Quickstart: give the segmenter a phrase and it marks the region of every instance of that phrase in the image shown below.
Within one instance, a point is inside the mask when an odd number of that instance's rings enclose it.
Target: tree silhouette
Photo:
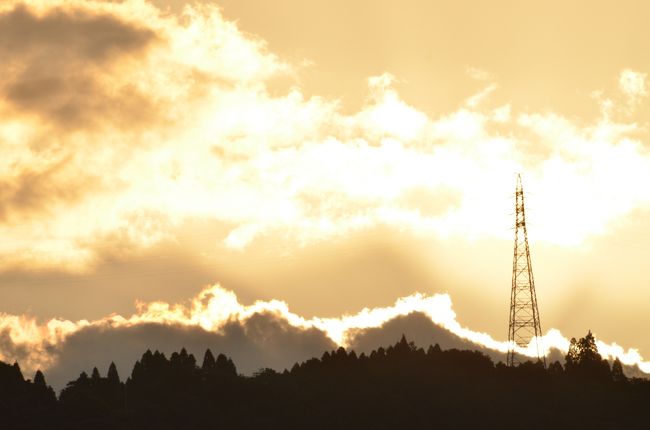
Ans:
[[[204,371],[209,369],[213,369],[215,367],[216,363],[215,359],[210,349],[207,349],[204,355],[202,366],[201,366]]]
[[[549,364],[548,369],[547,368],[549,375],[550,375],[554,377],[562,377],[564,372],[564,369],[559,361],[555,361]]]
[[[19,366],[0,363],[0,412],[2,428],[194,429],[211,428],[301,428],[320,429],[345,428],[496,428],[505,422],[526,423],[525,428],[647,428],[647,404],[650,400],[650,381],[625,377],[620,359],[614,360],[611,369],[598,353],[594,336],[589,332],[585,337],[571,340],[565,368],[556,360],[545,369],[541,362],[525,362],[513,368],[494,361],[479,351],[444,350],[437,344],[423,350],[403,336],[395,344],[364,354],[341,347],[292,366],[290,371],[264,367],[250,376],[238,375],[235,365],[229,357],[206,350],[200,368],[192,354],[183,348],[167,357],[162,352],[147,350],[136,363],[126,383],[121,383],[115,364],[111,362],[105,378],[93,367],[90,377],[84,372],[66,385],[57,400],[41,371],[35,373],[33,382],[24,379]]]
[[[601,357],[598,351],[595,338],[589,330],[587,335],[576,341],[575,338],[571,338],[569,349],[566,358],[566,369],[569,374],[577,377],[588,378],[596,380],[611,379],[611,373],[609,363]]]
[[[578,342],[575,337],[570,338],[570,342],[567,354],[565,360],[567,368],[575,366],[580,362],[580,354]]]
[[[107,376],[107,380],[108,380],[110,384],[115,385],[120,383],[120,380],[116,366],[113,361],[111,362],[108,369]]]
[[[618,357],[616,357],[612,364],[611,374],[612,376],[612,380],[616,382],[627,382],[627,378],[624,373],[623,370],[622,364]]]
[[[92,381],[96,383],[98,381],[102,378],[101,377],[97,368],[98,367],[94,367],[92,371],[91,378]]]
[[[215,367],[220,375],[227,376],[236,376],[237,374],[236,368],[233,361],[227,357],[223,354],[219,354],[216,360],[216,365]]]
[[[578,358],[579,362],[597,362],[603,359],[598,352],[594,336],[593,335],[590,330],[589,330],[586,336],[582,338],[578,341]]]
[[[43,374],[40,370],[37,370],[34,377],[34,385],[40,388],[46,388],[45,378]]]

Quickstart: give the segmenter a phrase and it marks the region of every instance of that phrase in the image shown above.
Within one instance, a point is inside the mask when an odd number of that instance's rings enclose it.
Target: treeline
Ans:
[[[25,380],[18,365],[0,364],[0,428],[132,429],[245,428],[325,429],[364,428],[573,428],[577,429],[650,428],[650,381],[626,377],[618,359],[611,364],[598,354],[593,336],[589,333],[583,339],[573,340],[564,365],[555,361],[546,367],[541,363],[526,362],[511,368],[476,351],[442,350],[437,344],[424,350],[403,338],[395,345],[364,355],[340,348],[279,373],[271,369],[262,369],[250,377],[238,375],[233,361],[220,353],[216,358],[209,349],[200,363],[184,349],[168,358],[163,353],[147,351],[135,364],[130,376],[123,383],[113,363],[103,377],[95,367],[90,376],[84,373],[64,387],[58,399],[39,370],[32,381]]]

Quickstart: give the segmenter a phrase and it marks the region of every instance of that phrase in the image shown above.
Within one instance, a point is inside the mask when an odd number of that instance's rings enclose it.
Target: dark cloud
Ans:
[[[105,372],[111,361],[115,362],[123,379],[130,375],[134,363],[147,349],[163,351],[167,355],[184,347],[200,361],[206,349],[210,348],[215,353],[223,353],[232,357],[240,373],[251,374],[262,367],[270,367],[280,370],[290,367],[293,363],[321,355],[323,351],[334,349],[336,345],[322,332],[315,329],[305,330],[291,326],[288,322],[270,314],[257,314],[243,322],[234,321],[227,324],[218,332],[211,332],[198,327],[175,326],[149,323],[128,327],[115,328],[107,327],[92,327],[83,329],[67,338],[58,348],[56,365],[46,371],[48,382],[58,389],[62,388],[68,381],[76,377],[82,370],[89,371],[94,365]]]
[[[395,344],[404,334],[408,340],[425,349],[430,345],[439,344],[442,349],[449,349],[476,350],[488,354],[494,361],[505,361],[505,354],[489,349],[483,346],[462,338],[440,326],[435,324],[430,318],[418,311],[410,314],[392,319],[380,327],[356,330],[350,333],[349,343],[350,347],[359,353],[363,352],[368,353],[377,348]]]
[[[100,182],[98,178],[83,173],[83,181],[80,181],[82,173],[77,172],[73,175],[66,173],[71,159],[67,157],[48,164],[42,168],[28,167],[14,175],[0,179],[0,222],[9,222],[18,217],[23,220],[34,215],[41,215],[55,204],[60,202],[69,203],[77,201],[90,189],[96,188]]]
[[[34,113],[45,119],[67,128],[95,121],[102,117],[115,120],[121,117],[120,113],[134,121],[143,116],[148,111],[146,97],[137,93],[132,85],[123,84],[109,91],[102,88],[98,78],[116,73],[111,67],[121,56],[138,54],[158,38],[153,31],[121,20],[115,16],[104,14],[91,14],[82,10],[54,9],[42,16],[38,16],[24,6],[18,6],[11,11],[0,15],[0,55],[3,59],[0,69],[3,76],[0,80],[2,95],[15,108],[23,112]]]
[[[454,348],[464,350],[474,350],[479,351],[487,355],[496,363],[500,361],[505,363],[506,359],[505,354],[491,349],[462,338],[432,322],[426,315],[417,312],[391,319],[381,327],[365,329],[351,333],[350,348],[367,354],[372,350],[394,344],[404,335],[408,340],[425,349],[430,345],[438,343],[443,350]],[[565,362],[565,353],[556,348],[551,347],[546,358],[547,365],[558,360],[563,366]],[[644,373],[638,366],[623,365],[625,374],[629,377],[640,377],[647,378],[648,374]],[[609,359],[610,363],[614,360]]]
[[[42,17],[37,16],[24,6],[20,5],[13,10],[0,16],[0,36],[2,40],[0,48],[5,53],[23,56],[53,50],[52,54],[72,55],[94,61],[103,61],[116,54],[138,50],[150,42],[155,36],[151,30],[135,27],[131,24],[120,21],[117,17],[109,15],[92,15],[84,11],[59,9],[51,11]]]
[[[291,367],[294,363],[321,356],[323,352],[338,347],[319,329],[303,329],[292,326],[284,318],[268,313],[254,315],[243,322],[235,321],[229,322],[218,332],[207,331],[202,328],[149,323],[126,327],[96,326],[82,329],[69,337],[58,347],[55,353],[57,364],[46,372],[49,381],[57,388],[62,388],[66,382],[77,376],[82,370],[89,371],[95,366],[105,371],[114,360],[124,379],[130,374],[133,364],[146,349],[159,350],[168,354],[184,347],[200,360],[206,348],[232,357],[240,373],[250,374],[262,367],[269,367],[279,370]],[[461,338],[435,324],[427,317],[419,312],[396,318],[377,328],[358,330],[352,334],[349,349],[367,353],[382,346],[386,347],[398,341],[403,334],[419,346],[425,347],[437,343],[444,349],[456,348],[482,351],[497,361],[504,361],[504,355]]]
[[[249,375],[263,367],[269,367],[280,371],[291,367],[294,363],[321,356],[323,352],[334,350],[338,346],[320,329],[304,329],[293,326],[281,316],[271,313],[257,313],[243,321],[232,320],[217,331],[208,331],[196,326],[190,326],[154,323],[142,323],[127,327],[115,327],[108,324],[86,327],[69,336],[61,343],[56,345],[45,343],[41,346],[40,354],[47,354],[55,364],[44,370],[48,380],[58,391],[82,371],[90,372],[95,365],[103,374],[113,360],[123,380],[130,375],[134,364],[147,349],[158,350],[168,355],[183,348],[194,354],[199,364],[206,349],[210,348],[213,353],[224,353],[233,359],[240,373]],[[505,354],[464,339],[435,324],[424,314],[415,312],[408,315],[397,317],[376,328],[359,329],[350,333],[348,349],[368,354],[373,350],[395,344],[403,335],[418,346],[426,348],[430,345],[438,344],[444,349],[476,350],[488,355],[494,362],[505,361]],[[29,347],[13,344],[8,330],[0,331],[0,349],[7,361],[17,360],[24,367],[34,367],[39,358]],[[547,359],[547,364],[557,360],[564,364],[564,354],[553,347]],[[637,366],[625,366],[625,373],[629,376],[647,377]]]

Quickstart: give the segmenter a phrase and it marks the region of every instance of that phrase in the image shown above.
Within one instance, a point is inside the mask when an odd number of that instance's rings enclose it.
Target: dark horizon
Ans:
[[[495,363],[482,352],[453,349],[443,350],[437,343],[424,350],[403,337],[393,345],[358,355],[341,347],[292,366],[281,373],[266,367],[247,377],[237,373],[236,364],[223,354],[214,355],[208,348],[200,364],[184,348],[168,357],[157,351],[147,350],[135,364],[129,377],[123,383],[115,366],[112,362],[104,378],[95,366],[90,375],[85,372],[67,384],[57,399],[40,370],[32,382],[23,378],[19,366],[0,363],[0,409],[4,423],[14,428],[38,428],[42,425],[70,428],[258,428],[262,425],[295,428],[405,428],[436,428],[453,425],[457,428],[488,427],[509,419],[513,428],[610,428],[614,426],[642,428],[650,417],[644,406],[650,398],[650,380],[626,377],[621,363],[617,358],[611,365],[598,354],[593,334],[573,341],[563,364],[553,360],[546,369],[541,360],[508,367],[502,362]],[[526,416],[536,416],[530,421],[519,421]]]

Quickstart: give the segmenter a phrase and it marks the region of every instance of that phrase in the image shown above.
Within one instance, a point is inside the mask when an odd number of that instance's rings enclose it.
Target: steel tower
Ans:
[[[508,340],[510,345],[507,355],[507,366],[513,366],[519,362],[517,355],[514,350],[514,345],[525,348],[534,338],[538,359],[543,361],[545,367],[546,364],[541,341],[542,334],[530,256],[525,217],[524,195],[521,175],[518,173],[515,197],[515,232],[513,266],[510,307]]]

